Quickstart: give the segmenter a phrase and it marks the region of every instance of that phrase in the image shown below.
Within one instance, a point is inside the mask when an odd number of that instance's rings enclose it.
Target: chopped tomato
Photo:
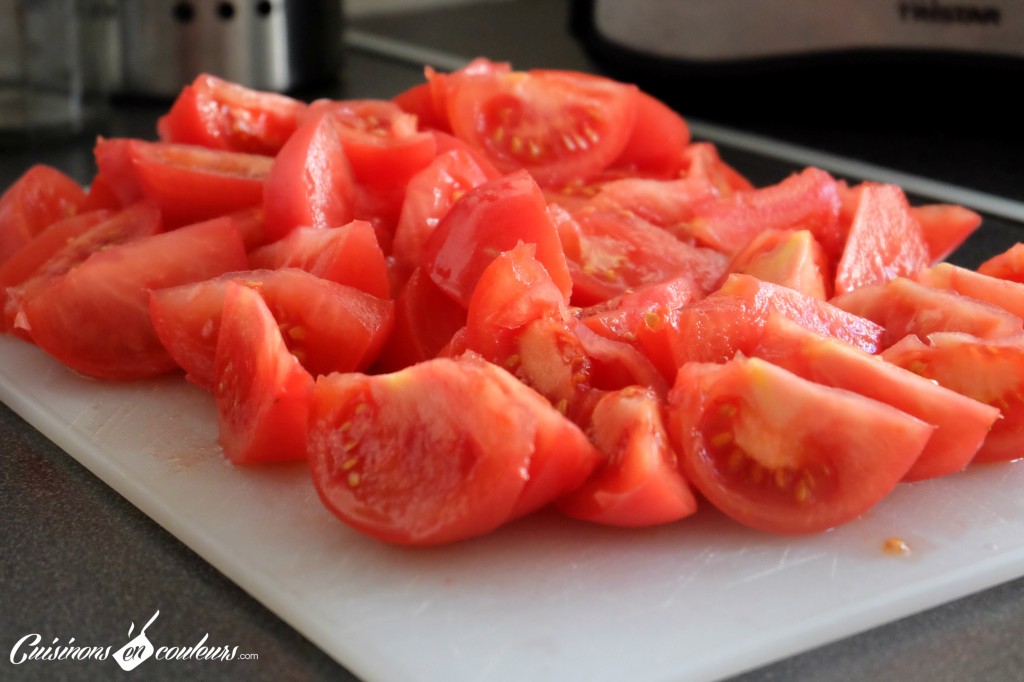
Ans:
[[[23,313],[24,302],[49,285],[78,266],[93,254],[140,238],[154,235],[160,232],[162,226],[158,208],[146,202],[140,202],[119,211],[60,244],[60,239],[68,225],[55,224],[55,232],[51,234],[41,233],[38,245],[26,249],[26,253],[10,261],[12,269],[21,269],[22,258],[34,262],[37,256],[41,260],[30,272],[10,273],[19,277],[24,274],[28,275],[16,284],[12,283],[5,290],[4,316],[6,328],[27,339],[31,339]],[[72,223],[71,228],[75,231],[81,225]],[[51,243],[52,238],[57,244]]]
[[[631,213],[585,208],[573,215],[579,230],[577,238],[578,250],[570,250],[568,241],[566,251],[573,280],[573,303],[577,305],[592,305],[631,290],[684,276],[691,278],[695,289],[704,293],[712,291],[724,274],[729,259],[719,252],[691,245]]]
[[[831,271],[826,254],[809,230],[765,230],[751,239],[749,243],[734,256],[729,264],[728,271],[750,275],[762,280],[790,288],[817,299],[825,300],[831,296],[832,288],[829,276]]]
[[[53,223],[76,214],[85,201],[85,192],[74,180],[55,168],[40,164],[30,168],[13,184],[0,195],[0,264],[6,261],[37,234]]]
[[[1024,243],[1018,242],[1004,252],[996,255],[984,262],[978,267],[977,272],[993,277],[1014,282],[1024,283]]]
[[[952,291],[933,288],[902,277],[884,284],[866,286],[835,298],[831,301],[837,307],[873,321],[886,328],[881,347],[888,347],[909,334],[914,334],[923,339],[934,332],[957,331],[988,339],[1004,338],[1021,334],[1024,329],[1024,322],[1018,317],[994,305],[960,295]]]
[[[162,141],[198,145],[215,149],[273,156],[278,152],[297,127],[299,117],[307,106],[301,101],[276,93],[258,91],[208,74],[201,74],[182,90],[168,113],[159,119],[157,126]]]
[[[737,171],[722,160],[717,149],[713,144],[706,142],[697,142],[689,145],[683,154],[684,160],[684,171],[687,178],[698,179],[709,183],[720,196],[727,196],[736,192],[748,191],[754,189],[753,184]]]
[[[839,221],[839,195],[835,180],[825,172],[814,168],[809,168],[774,185],[758,189],[739,191],[724,197],[701,210],[690,224],[683,227],[680,236],[694,237],[702,244],[732,255],[742,248],[756,235],[766,229],[810,230],[831,258],[837,257],[843,241]]]
[[[225,290],[221,324],[216,347],[214,394],[218,411],[219,441],[226,457],[236,464],[256,464],[305,460],[307,423],[313,388],[313,379],[286,347],[278,325],[263,299],[257,292],[240,282],[228,282]]]
[[[534,246],[521,243],[514,248],[502,253],[489,264],[480,277],[468,307],[466,342],[469,349],[508,370],[520,380],[538,391],[562,412],[577,417],[588,390],[589,360],[573,330],[575,320],[570,318],[565,299],[545,268],[534,256]]]
[[[144,197],[160,208],[165,226],[171,228],[211,219],[246,208],[259,205],[263,200],[263,185],[271,169],[272,160],[266,156],[208,149],[196,146],[120,138],[99,140],[94,148],[101,175],[114,186],[123,204]]]
[[[336,126],[322,113],[305,121],[289,139],[275,158],[266,181],[263,203],[268,241],[275,241],[297,227],[327,228],[344,225],[354,220],[356,196],[353,175]]]
[[[589,433],[592,441],[605,458],[603,463],[581,487],[556,501],[558,509],[572,517],[602,524],[627,527],[647,526],[675,521],[693,514],[697,508],[697,502],[678,466],[677,456],[668,441],[663,420],[661,403],[651,390],[633,386],[604,396],[595,407]]]
[[[447,77],[445,97],[449,122],[455,135],[483,152],[498,169],[505,173],[524,168],[543,186],[556,186],[598,174],[613,162],[625,149],[635,121],[638,96],[636,88],[601,77],[566,71],[505,72],[491,69],[483,71],[461,71]]]
[[[96,225],[112,218],[115,212],[106,209],[86,212],[60,220],[47,227],[36,235],[10,258],[0,264],[0,300],[7,301],[11,287],[17,287],[35,275],[48,260],[66,247],[71,240],[78,239]]]
[[[666,178],[676,177],[686,164],[684,153],[690,141],[689,126],[681,116],[656,98],[638,90],[636,94],[636,115],[630,134],[622,151],[611,165],[637,175]]]
[[[1024,457],[1024,342],[1020,336],[1004,339],[986,340],[955,332],[929,334],[926,343],[916,337],[908,337],[885,351],[882,356],[887,360],[959,393],[999,409],[1001,418],[997,420],[975,457],[974,462],[1006,461]]]
[[[407,186],[392,246],[392,254],[405,277],[423,264],[423,255],[425,244],[441,220],[455,202],[469,191],[490,179],[469,154],[456,148],[438,155],[429,165],[412,177]]]
[[[126,380],[153,376],[173,369],[176,365],[158,338],[150,318],[148,300],[150,290],[202,280],[246,265],[244,247],[237,229],[229,219],[222,218],[143,238],[92,253],[80,264],[43,286],[23,302],[23,317],[17,322],[41,348],[71,368],[95,378]]]
[[[945,475],[962,469],[972,460],[999,416],[997,409],[961,395],[845,343],[819,335],[779,316],[771,316],[764,326],[763,334],[750,353],[814,382],[851,391],[888,404],[935,426],[936,430],[919,457],[903,478],[909,481]]]
[[[903,276],[910,276],[931,264],[929,249],[918,221],[911,212],[909,204],[902,190],[898,186],[867,183],[861,187],[841,257],[836,268],[835,294],[842,294],[866,285],[881,283]]]
[[[948,289],[967,297],[993,304],[1019,317],[1024,318],[1024,284],[1001,279],[947,263],[941,263],[917,273],[913,279],[932,288]]]
[[[356,289],[329,281],[295,268],[231,272],[220,277],[155,291],[150,296],[149,309],[157,334],[178,365],[186,371],[189,379],[201,387],[208,388],[213,385],[214,354],[225,293],[230,282],[239,281],[257,290],[263,297],[278,323],[289,350],[314,376],[335,371],[354,371],[366,369],[376,360],[393,324],[393,303],[389,300],[382,300]]]
[[[854,519],[885,497],[907,473],[932,435],[934,427],[890,406],[856,394],[810,382],[758,358],[737,358],[725,364],[690,363],[681,368],[669,399],[668,430],[688,480],[717,508],[737,521],[762,530],[790,534],[816,533]]]
[[[313,117],[325,113],[335,126],[356,182],[373,186],[385,186],[404,185],[416,173],[427,165],[436,156],[436,143],[433,135],[418,130],[416,117],[403,111],[395,103],[384,100],[318,100],[311,105],[309,115]]]
[[[407,280],[395,302],[395,324],[382,352],[379,365],[384,371],[396,371],[409,365],[436,357],[459,329],[466,325],[467,311],[441,290],[421,269],[417,268]]]
[[[979,214],[962,206],[941,204],[931,204],[911,207],[910,211],[921,227],[923,235],[928,247],[930,262],[935,263],[949,256],[972,234],[981,226],[982,218]]]
[[[386,262],[372,227],[366,221],[355,221],[339,227],[323,229],[304,227],[296,228],[279,240],[250,252],[249,259],[251,267],[258,269],[298,268],[325,279],[356,288],[382,299],[391,298],[389,277]]]
[[[424,245],[424,268],[437,285],[462,305],[467,306],[477,281],[488,264],[501,252],[512,248],[520,241],[536,245],[536,257],[543,265],[559,290],[568,300],[572,285],[563,250],[540,188],[525,171],[519,171],[473,188],[448,210]]]
[[[514,517],[533,511],[581,484],[600,459],[581,431],[549,406],[546,401],[498,367],[468,355],[458,359],[436,359],[387,375],[334,374],[317,380],[309,422],[309,462],[314,484],[326,506],[346,523],[384,541],[409,545],[428,545],[459,540],[489,532]]]
[[[881,351],[885,329],[865,318],[789,288],[760,281],[747,274],[731,274],[717,292],[682,309],[669,320],[673,352],[677,366],[687,361],[721,361],[729,359],[738,351],[749,353],[751,344],[756,343],[770,314],[779,314],[814,332],[839,339],[870,353]]]

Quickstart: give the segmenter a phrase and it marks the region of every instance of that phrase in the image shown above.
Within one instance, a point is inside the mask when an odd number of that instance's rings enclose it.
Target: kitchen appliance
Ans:
[[[341,0],[121,0],[122,92],[129,94],[172,98],[199,73],[205,72],[261,90],[288,91],[334,77],[339,69],[341,57],[342,11]]]
[[[572,29],[594,60],[611,74],[635,82],[686,110],[725,112],[739,105],[747,111],[753,106],[761,115],[832,116],[881,114],[888,126],[895,115],[947,122],[980,107],[982,86],[987,120],[1010,117],[1009,88],[986,88],[992,77],[1006,84],[1024,68],[1024,3],[1007,0],[681,0],[573,0]]]

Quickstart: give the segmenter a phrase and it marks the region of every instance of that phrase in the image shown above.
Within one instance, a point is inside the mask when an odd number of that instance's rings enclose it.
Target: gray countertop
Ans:
[[[169,640],[184,641],[208,631],[211,641],[233,641],[259,654],[259,660],[217,664],[195,661],[146,667],[145,679],[347,680],[354,677],[10,411],[0,404],[0,588],[0,643],[3,649],[0,679],[109,679],[110,662],[55,663],[47,666],[11,665],[7,655],[19,637],[34,632],[99,641],[123,642],[129,624],[161,608],[161,630]],[[744,682],[776,680],[898,680],[902,681],[1024,680],[1024,578],[735,677]],[[907,132],[761,122],[751,115],[722,121],[728,125],[1018,200],[1024,199],[1024,176],[1014,141],[974,127],[955,134],[939,129]],[[565,31],[565,3],[527,1],[362,19],[354,27],[362,33],[400,41],[444,55],[485,55],[524,67],[596,68]],[[402,56],[350,48],[341,83],[329,93],[342,97],[386,97],[421,80],[420,71]],[[89,139],[56,148],[0,153],[0,184],[5,186],[33,162],[52,163],[86,182],[92,173]],[[150,137],[162,103],[117,102],[107,134]],[[1019,227],[1010,221],[993,219],[960,257],[968,265],[1016,240]],[[785,173],[788,166],[737,150],[730,158],[757,179]]]

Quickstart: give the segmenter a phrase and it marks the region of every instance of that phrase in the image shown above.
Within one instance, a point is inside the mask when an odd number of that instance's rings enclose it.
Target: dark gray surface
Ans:
[[[209,632],[209,644],[230,643],[260,656],[256,661],[148,663],[133,675],[139,679],[352,680],[338,665],[5,408],[0,406],[0,627],[0,680],[113,679],[119,671],[112,662],[11,665],[7,657],[16,639],[31,632],[86,643],[118,644],[126,641],[130,622],[139,627],[159,608],[162,613],[150,632],[156,641],[189,644]],[[735,678],[744,682],[803,680],[891,680],[933,682],[972,680],[1024,680],[1024,579],[1015,581]],[[528,1],[367,20],[358,27],[451,52],[512,60],[518,66],[589,67],[586,58],[564,33],[564,3]],[[789,130],[790,139],[841,151],[852,148],[867,160],[953,181],[965,173],[976,188],[994,192],[1012,183],[1020,194],[1022,170],[1008,152],[965,137],[949,144],[960,158],[936,151],[934,138],[909,139],[891,132],[827,130]],[[405,63],[350,53],[338,96],[384,97],[420,81],[419,71]],[[32,162],[43,161],[64,168],[84,182],[92,172],[88,140],[56,149],[0,154],[0,183],[6,185]],[[108,134],[151,136],[154,117],[161,105],[121,102]],[[1015,225],[990,219],[960,258],[969,265],[1017,238]],[[727,150],[729,160],[763,182],[788,170],[785,165]],[[757,116],[750,117],[748,129],[759,129]]]

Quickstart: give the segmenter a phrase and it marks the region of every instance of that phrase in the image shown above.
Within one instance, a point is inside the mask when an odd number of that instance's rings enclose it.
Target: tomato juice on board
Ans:
[[[389,543],[427,545],[464,540],[546,506],[591,523],[630,527],[679,522],[708,505],[756,529],[787,534],[820,532],[863,515],[902,482],[953,474],[974,463],[1023,457],[1024,291],[1019,244],[974,271],[940,262],[981,226],[981,216],[958,205],[913,205],[898,186],[868,182],[852,185],[814,167],[757,187],[707,142],[694,141],[683,117],[632,85],[574,71],[531,70],[479,59],[455,73],[427,70],[424,82],[387,100],[294,100],[202,75],[184,89],[149,139],[101,138],[95,148],[98,172],[87,193],[57,169],[36,165],[0,195],[0,282],[4,283],[4,328],[84,375],[125,382],[175,371],[214,396],[224,456],[241,466],[305,459],[318,497],[342,522]]]

